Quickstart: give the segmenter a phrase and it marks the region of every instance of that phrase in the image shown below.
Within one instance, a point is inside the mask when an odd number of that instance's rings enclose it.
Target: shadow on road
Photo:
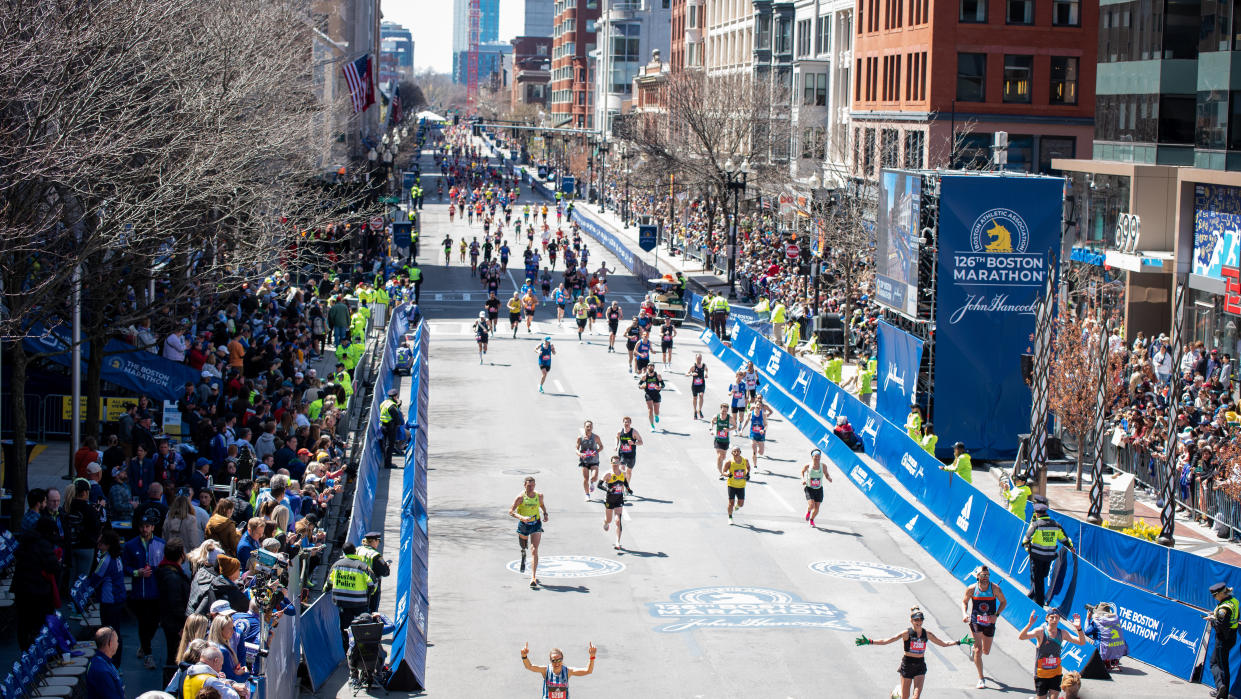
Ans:
[[[541,581],[538,589],[556,592],[571,592],[588,594],[590,592],[589,588],[583,585],[558,585],[543,583]]]
[[[669,555],[662,551],[656,552],[643,551],[624,547],[618,552],[618,555],[626,554],[646,558],[667,558]]]
[[[856,532],[844,530],[838,530],[825,527],[816,526],[812,527],[820,532],[850,536],[859,538],[863,536]]]
[[[747,529],[759,533],[764,533],[769,534],[782,535],[786,532],[782,530],[766,529],[751,524],[735,523],[732,526],[739,528]]]
[[[544,395],[555,397],[566,397],[577,398],[581,397],[577,394],[567,393],[545,393]]]
[[[661,504],[672,504],[676,501],[672,500],[667,500],[654,498],[643,496],[635,495],[631,495],[632,498],[639,501],[646,502]]]

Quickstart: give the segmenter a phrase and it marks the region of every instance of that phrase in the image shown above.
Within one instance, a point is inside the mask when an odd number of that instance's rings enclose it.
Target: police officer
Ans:
[[[383,437],[384,463],[384,468],[392,468],[392,456],[397,438],[397,433],[400,425],[404,423],[404,418],[401,412],[399,394],[397,388],[392,388],[387,392],[388,398],[381,403],[380,410],[380,420]]]
[[[1063,542],[1068,549],[1072,550],[1073,546],[1060,524],[1049,517],[1047,504],[1039,503],[1034,506],[1034,513],[1024,538],[1023,545],[1029,554],[1031,590],[1028,596],[1040,607],[1045,605],[1045,585],[1051,564],[1057,557],[1059,543]]]
[[[355,617],[367,611],[369,596],[377,587],[371,570],[364,561],[357,558],[357,548],[352,544],[347,542],[342,548],[343,556],[335,562],[329,571],[324,590],[330,591],[339,611],[339,621],[342,634],[342,646],[345,646],[346,631]]]
[[[1233,590],[1221,581],[1208,588],[1217,604],[1212,614],[1206,617],[1214,626],[1216,641],[1210,663],[1210,669],[1215,681],[1216,689],[1209,695],[1221,699],[1231,696],[1229,690],[1231,684],[1229,654],[1236,641],[1238,622],[1241,617],[1241,604],[1232,594]]]
[[[382,582],[380,578],[387,577],[390,573],[390,566],[382,557],[379,549],[381,545],[382,533],[378,531],[370,531],[363,536],[362,545],[358,547],[352,557],[365,563],[371,571],[375,583],[373,592],[369,596],[368,609],[371,613],[377,611]]]

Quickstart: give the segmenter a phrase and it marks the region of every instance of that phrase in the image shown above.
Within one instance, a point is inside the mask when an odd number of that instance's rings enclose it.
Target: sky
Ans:
[[[394,21],[411,30],[415,42],[414,53],[415,69],[432,68],[438,72],[449,73],[452,68],[452,12],[454,0],[381,0],[381,7],[384,20]],[[500,0],[499,39],[506,42],[520,34],[523,27],[524,0]]]

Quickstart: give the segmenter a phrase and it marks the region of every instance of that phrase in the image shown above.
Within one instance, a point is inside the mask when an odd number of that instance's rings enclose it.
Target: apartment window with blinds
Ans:
[[[1031,99],[1031,85],[1033,56],[1025,55],[1005,55],[1003,94],[1003,101],[1010,103],[1029,103]]]
[[[1080,26],[1080,0],[1054,0],[1053,5],[1053,12],[1052,23],[1056,26]]]

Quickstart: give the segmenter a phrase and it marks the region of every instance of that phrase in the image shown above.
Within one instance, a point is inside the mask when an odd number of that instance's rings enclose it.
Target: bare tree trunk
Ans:
[[[852,300],[851,291],[855,282],[853,269],[849,263],[844,264],[845,296],[843,324],[843,341],[844,345],[842,353],[842,361],[846,363],[849,361],[851,341],[850,327],[852,314]]]
[[[1086,435],[1084,432],[1076,435],[1078,441],[1076,459],[1076,490],[1081,491],[1083,483],[1083,467]]]
[[[84,417],[85,424],[82,434],[84,438],[88,436],[99,438],[98,427],[101,420],[100,414],[101,378],[105,339],[97,333],[93,333],[88,343],[89,355],[85,379],[85,387],[86,407]]]
[[[13,446],[10,455],[14,462],[7,470],[13,474],[13,482],[5,485],[13,492],[11,523],[19,522],[24,512],[28,482],[28,468],[26,447],[27,419],[24,398],[28,360],[25,349],[20,340],[13,343],[13,356],[11,374],[11,393],[12,403],[10,408],[13,416],[14,432]]]

